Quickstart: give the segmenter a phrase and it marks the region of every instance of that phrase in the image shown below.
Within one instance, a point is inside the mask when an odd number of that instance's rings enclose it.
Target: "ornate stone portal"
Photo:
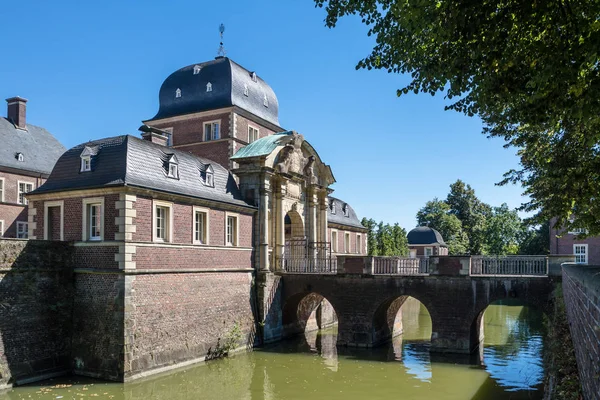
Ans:
[[[323,163],[313,147],[300,135],[295,132],[287,132],[266,137],[254,142],[242,149],[232,158],[240,166],[233,171],[238,178],[240,190],[247,199],[258,199],[254,202],[258,207],[258,236],[255,240],[260,253],[256,256],[258,270],[272,271],[289,268],[291,259],[300,257],[317,260],[319,252],[328,251],[327,228],[327,196],[331,191],[328,187],[336,181],[329,166]],[[295,248],[308,249],[300,256]],[[315,260],[309,266],[316,267]]]

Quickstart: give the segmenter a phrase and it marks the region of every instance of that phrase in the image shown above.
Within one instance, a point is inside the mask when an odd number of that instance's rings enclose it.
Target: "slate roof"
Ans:
[[[361,223],[352,207],[347,203],[339,199],[329,196],[328,198],[329,202],[328,213],[328,222],[351,227],[356,228],[366,229]],[[333,208],[333,204],[335,204],[335,213],[336,214],[332,213]],[[344,212],[344,208],[346,208],[346,215]]]
[[[407,236],[409,246],[410,245],[439,245],[444,247],[448,247],[447,246],[441,234],[436,230],[432,228],[425,226],[421,226],[411,230]]]
[[[65,150],[64,146],[46,130],[43,128],[28,124],[26,125],[27,130],[18,129],[10,122],[6,118],[0,117],[0,167],[23,170],[35,173],[47,175],[51,173],[56,161]],[[17,158],[17,153],[23,153],[23,160],[21,163]]]
[[[235,154],[231,159],[239,159],[257,157],[265,156],[270,155],[272,151],[276,149],[279,144],[280,140],[289,135],[293,135],[291,131],[288,131],[267,136],[259,139],[238,150]]]
[[[257,76],[257,82],[253,81],[251,72],[226,57],[222,57],[210,61],[186,66],[172,73],[163,83],[159,92],[159,111],[151,120],[161,119],[181,115],[233,106],[237,106],[279,127],[278,114],[278,100],[273,90],[264,80]],[[210,81],[213,91],[207,92],[207,85]],[[194,70],[197,65],[201,68],[198,74],[194,74]],[[181,97],[176,97],[177,88],[181,90]],[[245,87],[248,87],[248,96],[244,95]],[[268,102],[268,108],[264,104],[265,95]]]
[[[47,181],[32,194],[71,190],[124,186],[130,186],[144,188],[236,205],[255,208],[244,202],[236,183],[229,171],[213,161],[171,148],[160,145],[128,135],[124,135],[84,143],[70,149],[61,156]],[[80,172],[81,154],[86,147],[97,149],[97,155],[91,158],[91,172]],[[179,180],[167,176],[167,165],[173,154],[178,164]],[[214,187],[204,186],[202,176],[210,164],[214,172]]]

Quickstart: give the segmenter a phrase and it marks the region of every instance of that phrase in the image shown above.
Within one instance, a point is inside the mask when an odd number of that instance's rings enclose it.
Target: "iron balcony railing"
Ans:
[[[548,258],[545,256],[471,256],[471,264],[470,275],[475,276],[484,276],[488,275],[497,276],[548,276]]]
[[[425,257],[417,258],[393,257],[373,257],[373,275],[401,275],[406,276],[425,275],[429,275],[429,258]]]
[[[283,258],[277,259],[278,267],[281,271],[289,273],[324,274],[333,274],[337,273],[337,258],[331,254],[330,242],[309,242],[305,239],[291,239],[286,241]]]

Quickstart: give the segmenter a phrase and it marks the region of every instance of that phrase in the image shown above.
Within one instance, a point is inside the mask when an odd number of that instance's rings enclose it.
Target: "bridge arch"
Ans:
[[[312,291],[297,293],[289,297],[282,306],[282,326],[283,330],[282,334],[284,338],[294,336],[309,331],[313,331],[326,328],[337,324],[338,320],[338,315],[334,306],[328,299],[318,292]]]
[[[404,330],[403,323],[403,317],[402,308],[408,299],[412,298],[418,301],[427,311],[433,327],[433,319],[430,310],[431,304],[429,307],[417,297],[409,295],[399,295],[387,299],[378,306],[373,315],[372,328],[372,335],[371,342],[373,346],[377,346],[387,342],[395,336],[402,334]]]

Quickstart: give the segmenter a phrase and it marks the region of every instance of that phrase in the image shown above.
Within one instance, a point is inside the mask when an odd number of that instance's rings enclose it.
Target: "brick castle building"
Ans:
[[[281,314],[268,313],[262,305],[277,286],[277,271],[334,271],[337,253],[367,255],[365,230],[350,204],[330,196],[335,180],[331,169],[302,135],[279,127],[278,102],[273,90],[255,73],[222,56],[212,61],[187,66],[168,76],[159,91],[159,112],[141,126],[142,138],[126,135],[95,140],[70,148],[59,158],[45,183],[28,194],[29,238],[71,242],[73,250],[75,284],[71,352],[74,373],[117,380],[129,380],[148,370],[155,370],[199,359],[235,326],[241,327],[248,344],[276,340],[282,332],[269,332],[260,327],[281,319]]]

